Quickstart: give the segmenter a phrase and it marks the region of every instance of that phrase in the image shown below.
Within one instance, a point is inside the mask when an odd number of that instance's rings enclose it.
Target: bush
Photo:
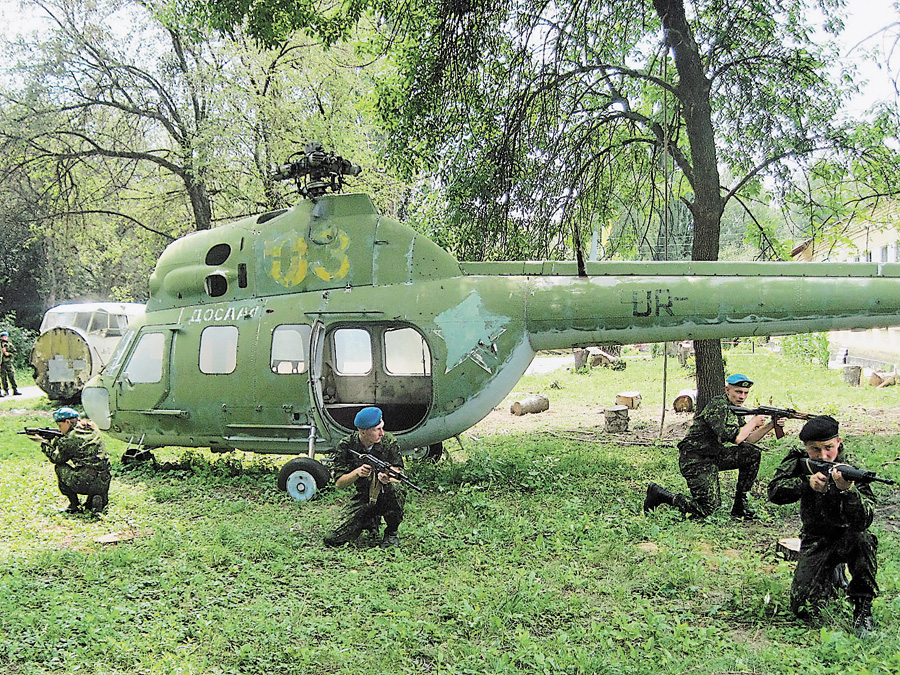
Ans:
[[[829,358],[829,345],[826,333],[810,333],[783,337],[781,341],[782,351],[785,356],[802,362],[814,364],[827,369]]]
[[[30,329],[17,327],[15,324],[16,316],[15,312],[10,312],[0,318],[0,330],[4,330],[8,332],[11,343],[16,351],[14,366],[17,370],[24,369],[28,366],[31,352],[38,334]]]

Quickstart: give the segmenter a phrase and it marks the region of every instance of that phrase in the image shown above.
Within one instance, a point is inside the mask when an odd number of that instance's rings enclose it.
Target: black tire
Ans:
[[[442,458],[444,450],[443,443],[438,443],[427,446],[422,446],[414,448],[405,456],[420,461],[438,462]]]
[[[280,471],[278,477],[278,490],[287,491],[292,498],[298,501],[310,501],[319,490],[327,486],[331,476],[329,469],[317,461],[307,457],[299,457],[288,461]]]

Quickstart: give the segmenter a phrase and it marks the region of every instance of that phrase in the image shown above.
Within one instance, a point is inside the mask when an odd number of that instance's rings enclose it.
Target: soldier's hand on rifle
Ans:
[[[367,464],[363,464],[357,468],[354,472],[358,477],[362,477],[364,478],[369,476],[372,472],[372,467]]]
[[[848,490],[853,486],[854,482],[845,480],[842,474],[837,467],[834,467],[831,472],[831,476],[836,486],[840,491],[844,491]]]
[[[38,442],[43,442],[44,440],[40,435],[36,434],[29,434],[25,436],[33,441]]]
[[[826,474],[821,472],[810,475],[809,480],[810,487],[816,492],[823,493],[827,491],[829,478]]]
[[[398,479],[388,473],[384,472],[379,472],[378,477],[379,481],[384,484],[388,484],[394,482],[398,482]],[[392,467],[394,470],[401,471],[399,467]]]
[[[769,418],[764,415],[753,415],[748,422],[748,426],[753,430],[758,430],[765,426],[769,423]]]

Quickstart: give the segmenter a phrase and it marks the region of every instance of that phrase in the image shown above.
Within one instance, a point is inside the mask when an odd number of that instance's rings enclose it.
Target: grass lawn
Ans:
[[[882,507],[873,529],[879,539],[879,597],[873,605],[878,631],[863,641],[849,631],[851,609],[844,599],[831,603],[823,627],[800,624],[785,608],[794,564],[776,556],[777,539],[798,534],[797,507],[764,504],[765,485],[800,427],[788,425],[789,437],[768,442],[753,500],[762,518],[749,524],[730,520],[726,506],[704,522],[688,522],[671,509],[640,512],[649,479],[683,490],[672,440],[654,442],[662,406],[662,359],[632,359],[624,371],[597,369],[586,375],[560,371],[525,377],[511,397],[542,392],[551,397],[551,411],[519,418],[508,415],[509,400],[461,440],[448,442],[451,457],[437,464],[409,463],[407,473],[427,491],[410,495],[399,548],[385,550],[355,544],[328,550],[320,541],[345,495],[328,488],[312,502],[298,503],[276,490],[277,469],[288,458],[167,448],[156,453],[160,460],[179,460],[179,470],[122,469],[122,443],[106,439],[115,470],[108,512],[98,518],[64,515],[52,468],[34,443],[14,433],[24,425],[49,424],[47,399],[0,402],[0,672],[12,675],[91,673],[97,675],[380,673],[628,673],[793,674],[900,673],[900,559],[897,511],[900,489],[875,485]],[[833,414],[846,423],[843,440],[873,471],[900,482],[900,438],[895,424],[900,407],[900,388],[848,388],[836,373],[762,354],[728,354],[728,371],[752,374],[755,402]],[[603,434],[602,411],[619,391],[636,389],[644,396],[632,437]],[[670,359],[666,395],[668,400],[691,382]],[[735,472],[723,473],[723,494],[731,494]],[[122,541],[105,545],[96,539],[115,532]],[[666,426],[685,420],[667,411]]]

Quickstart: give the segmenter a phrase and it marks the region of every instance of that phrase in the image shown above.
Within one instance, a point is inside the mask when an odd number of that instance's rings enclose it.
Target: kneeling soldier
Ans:
[[[62,435],[49,440],[36,435],[29,435],[31,439],[42,443],[41,449],[54,465],[60,491],[69,499],[69,506],[64,510],[69,513],[77,513],[84,509],[97,513],[103,511],[108,503],[108,492],[111,480],[111,467],[101,435],[89,419],[79,420],[79,413],[72,408],[64,407],[54,411],[52,415]],[[79,503],[79,495],[87,495],[84,504]]]
[[[854,457],[844,450],[839,434],[839,423],[831,416],[817,416],[808,421],[798,435],[805,448],[793,448],[778,468],[768,487],[768,499],[777,504],[788,504],[799,500],[802,525],[800,557],[794,574],[791,591],[791,609],[798,617],[809,618],[816,613],[819,603],[830,595],[836,567],[846,563],[852,578],[845,590],[854,608],[854,631],[862,638],[874,628],[871,610],[872,600],[879,593],[876,581],[877,561],[877,538],[868,530],[873,521],[875,510],[875,498],[870,485],[848,482],[836,468],[830,474],[818,473],[807,475],[800,464],[806,457],[818,461],[837,462],[859,467]]]
[[[356,457],[351,450],[361,454],[369,454],[389,464],[396,469],[402,469],[403,461],[396,438],[384,431],[381,409],[374,407],[368,407],[361,410],[354,419],[354,425],[358,430],[339,441],[332,465],[335,478],[335,486],[339,489],[355,486],[354,494],[343,508],[341,519],[338,525],[325,536],[324,543],[329,546],[337,546],[357,539],[363,530],[369,530],[373,538],[377,537],[377,533],[382,516],[387,524],[381,544],[382,548],[399,544],[398,529],[404,515],[405,492],[401,483],[387,473],[376,471],[373,467]]]

